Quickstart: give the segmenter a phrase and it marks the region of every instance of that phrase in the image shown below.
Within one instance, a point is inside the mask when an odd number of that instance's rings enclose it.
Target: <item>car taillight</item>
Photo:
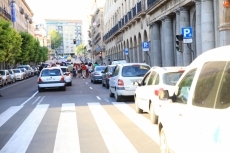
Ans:
[[[38,82],[43,82],[40,76],[38,79]]]
[[[155,95],[158,96],[159,96],[161,92],[163,92],[164,89],[162,88],[159,89],[154,91]]]
[[[124,84],[123,80],[119,79],[118,80],[118,86],[124,86]]]
[[[65,81],[63,75],[60,80],[61,81]]]

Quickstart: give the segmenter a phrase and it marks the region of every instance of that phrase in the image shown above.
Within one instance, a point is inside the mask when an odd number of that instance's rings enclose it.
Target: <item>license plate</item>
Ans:
[[[47,81],[51,81],[56,79],[55,78],[47,78]]]

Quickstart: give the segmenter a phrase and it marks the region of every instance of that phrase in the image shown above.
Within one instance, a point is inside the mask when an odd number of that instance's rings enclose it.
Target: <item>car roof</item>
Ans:
[[[230,56],[230,45],[226,46],[224,46],[212,49],[203,53],[196,58],[189,66],[190,67],[198,67],[204,63],[208,62],[209,61],[230,61],[229,54]]]
[[[59,67],[51,67],[47,68],[43,68],[42,70],[51,69],[62,69]]]
[[[151,70],[155,70],[156,69],[163,72],[170,72],[181,71],[185,71],[186,67],[181,67],[177,66],[173,67],[161,67],[155,66],[151,68]]]
[[[143,65],[150,66],[145,63],[119,63],[121,64],[116,64],[119,65],[124,66],[137,65]]]

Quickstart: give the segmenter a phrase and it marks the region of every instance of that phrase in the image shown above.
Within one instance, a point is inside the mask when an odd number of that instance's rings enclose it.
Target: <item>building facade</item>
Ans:
[[[76,46],[82,43],[82,21],[80,20],[69,20],[51,19],[45,19],[46,24],[47,36],[50,37],[49,35],[50,31],[54,30],[58,32],[62,37],[63,38],[63,42],[60,47],[55,50],[56,53],[60,55],[75,55],[75,50]],[[76,44],[75,45],[73,41],[74,39],[76,40]],[[52,39],[51,37],[50,39]]]
[[[26,0],[1,0],[0,3],[0,16],[9,21],[12,21],[11,7],[12,3],[14,3],[15,9],[15,22],[12,22],[12,26],[18,31],[24,31],[30,33],[33,37],[34,33],[34,27],[32,19],[33,15],[33,13],[32,11],[25,1]]]
[[[230,45],[230,7],[223,6],[224,2],[230,0],[148,0],[107,0],[104,9],[104,26],[105,34],[103,38],[105,45],[105,56],[114,59],[125,58],[129,62],[145,62],[152,66],[187,66],[199,55],[208,50],[219,46]],[[176,51],[176,35],[182,34],[182,29],[187,27],[191,27],[193,31],[192,43],[187,44],[183,44],[183,53]],[[150,48],[148,52],[143,52],[142,47],[142,42],[149,42]],[[128,50],[128,55],[123,54],[126,47]]]

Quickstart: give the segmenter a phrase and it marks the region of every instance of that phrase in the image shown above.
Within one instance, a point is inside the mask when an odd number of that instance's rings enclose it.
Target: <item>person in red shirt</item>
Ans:
[[[84,63],[81,64],[82,74],[82,75],[83,80],[86,76],[86,72],[87,68]]]

